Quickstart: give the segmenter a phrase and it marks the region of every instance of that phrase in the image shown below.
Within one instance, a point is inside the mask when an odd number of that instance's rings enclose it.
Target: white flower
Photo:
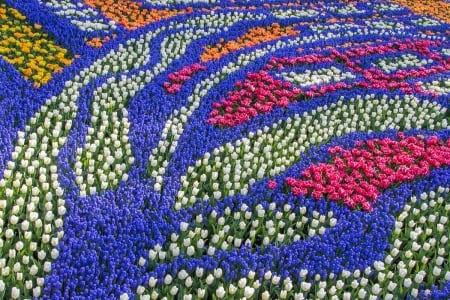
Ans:
[[[247,286],[245,286],[244,291],[244,296],[247,298],[249,298],[253,296],[254,292],[254,288]]]
[[[205,297],[206,291],[205,289],[199,288],[197,290],[197,294],[199,298],[201,298]]]
[[[277,285],[279,283],[280,279],[280,277],[276,275],[274,277],[273,275],[271,282],[273,283],[271,284]]]
[[[120,300],[128,300],[129,298],[128,294],[124,293],[125,294],[120,295]]]
[[[155,287],[156,283],[157,283],[157,279],[153,278],[155,277],[150,277],[148,283],[149,287],[151,287],[151,288]]]
[[[13,287],[11,290],[11,297],[14,299],[18,299],[20,296],[20,291],[17,287]]]
[[[224,297],[226,293],[223,287],[224,286],[221,286],[217,288],[215,293],[218,298],[222,298]]]
[[[447,271],[444,278],[445,278],[446,281],[449,281],[450,279],[450,271]]]
[[[412,280],[410,278],[406,278],[403,283],[403,285],[407,288],[409,288],[412,284]]]
[[[214,270],[214,275],[216,278],[220,278],[222,277],[222,273],[223,273],[221,268],[217,268],[215,269]]]
[[[155,250],[151,249],[149,251],[149,257],[152,261],[153,260],[156,258],[157,254],[157,252]]]
[[[390,281],[387,287],[390,292],[391,290],[391,292],[395,290],[397,286],[397,283],[391,281],[391,283]]]
[[[308,270],[306,269],[302,269],[300,272],[300,276],[303,278],[305,278],[307,276],[308,272]]]
[[[215,252],[215,247],[210,246],[207,251],[207,253],[209,256],[213,256]]]
[[[38,286],[34,288],[33,289],[33,297],[37,297],[36,298],[40,296],[41,294],[41,288],[42,287]]]
[[[230,295],[233,295],[237,292],[238,288],[232,284],[231,283],[228,289]]]
[[[417,273],[414,279],[415,282],[419,284],[423,281],[424,277],[423,275],[419,273],[418,275]]]
[[[169,292],[172,296],[175,296],[178,292],[179,288],[178,287],[174,285],[174,287],[173,285]]]
[[[372,288],[372,293],[376,295],[377,295],[383,290],[379,287],[381,286],[377,283],[373,285]]]
[[[241,278],[238,282],[238,284],[239,288],[243,289],[245,286],[246,288],[247,280],[246,278]]]
[[[268,291],[264,291],[261,295],[261,299],[264,300],[269,300],[270,298],[270,293]]]
[[[434,276],[439,276],[441,273],[441,268],[437,267],[439,266],[434,266],[433,270],[432,272]]]
[[[311,283],[307,282],[301,282],[300,286],[302,290],[306,292],[310,290],[311,286]]]
[[[48,261],[47,260],[44,264],[44,268],[43,266],[44,272],[48,272],[47,273],[51,271],[51,263]]]
[[[208,276],[206,278],[206,283],[209,285],[211,285],[214,280],[214,276],[212,274],[208,274]]]
[[[164,284],[168,285],[172,283],[172,276],[169,274],[167,274],[164,279]]]

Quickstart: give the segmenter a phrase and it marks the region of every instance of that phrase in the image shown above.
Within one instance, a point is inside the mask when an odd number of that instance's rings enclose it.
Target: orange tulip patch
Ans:
[[[96,37],[89,39],[86,40],[86,44],[94,48],[99,48],[103,46],[103,44],[113,39],[118,35],[114,34],[111,36],[107,36],[102,38],[100,37]]]
[[[133,30],[157,21],[181,14],[191,13],[192,9],[191,8],[179,10],[173,9],[174,10],[166,9],[149,9],[143,8],[141,3],[128,0],[85,0],[84,3],[94,8],[99,9],[106,17],[111,19],[120,24],[129,30]]]
[[[256,27],[250,29],[243,35],[234,40],[230,40],[226,42],[223,40],[215,45],[205,47],[205,52],[201,56],[201,61],[206,62],[212,60],[217,60],[226,55],[234,51],[248,47],[252,47],[262,43],[279,39],[283,37],[296,35],[300,33],[300,31],[294,29],[294,26],[288,26],[284,27],[277,23],[271,25],[266,27]]]
[[[416,13],[423,14],[427,14],[443,20],[450,23],[450,3],[439,0],[392,0],[395,2],[402,5],[407,7]]]

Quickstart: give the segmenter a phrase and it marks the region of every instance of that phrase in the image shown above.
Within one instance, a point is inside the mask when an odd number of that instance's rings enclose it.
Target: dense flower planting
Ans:
[[[450,299],[450,126],[449,122],[450,76],[450,3],[446,0],[384,1],[193,0],[131,0],[109,1],[85,0],[0,0],[0,298],[5,299],[380,299]]]

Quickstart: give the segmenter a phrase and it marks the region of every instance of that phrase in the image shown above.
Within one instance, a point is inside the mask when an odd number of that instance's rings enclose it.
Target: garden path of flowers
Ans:
[[[450,1],[446,0],[301,0],[20,0],[0,0],[0,299],[370,299],[450,299],[450,113]]]

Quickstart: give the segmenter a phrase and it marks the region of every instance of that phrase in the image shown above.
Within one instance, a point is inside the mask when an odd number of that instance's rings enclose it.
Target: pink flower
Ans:
[[[271,189],[275,189],[277,185],[276,181],[272,180],[269,180],[268,183],[268,188]]]
[[[377,139],[356,143],[356,148],[349,150],[344,150],[337,147],[330,148],[329,153],[334,156],[329,164],[321,163],[309,167],[301,173],[302,179],[287,178],[286,182],[291,188],[293,195],[304,195],[309,192],[314,199],[318,200],[325,196],[332,201],[342,201],[344,205],[353,208],[359,203],[364,211],[372,210],[371,202],[375,201],[381,192],[393,184],[411,180],[419,176],[427,175],[431,168],[436,168],[446,165],[450,165],[450,138],[445,142],[441,141],[436,137],[432,137],[424,142],[421,137],[406,137],[400,132],[397,136],[401,139],[398,141],[387,138],[381,140]]]

